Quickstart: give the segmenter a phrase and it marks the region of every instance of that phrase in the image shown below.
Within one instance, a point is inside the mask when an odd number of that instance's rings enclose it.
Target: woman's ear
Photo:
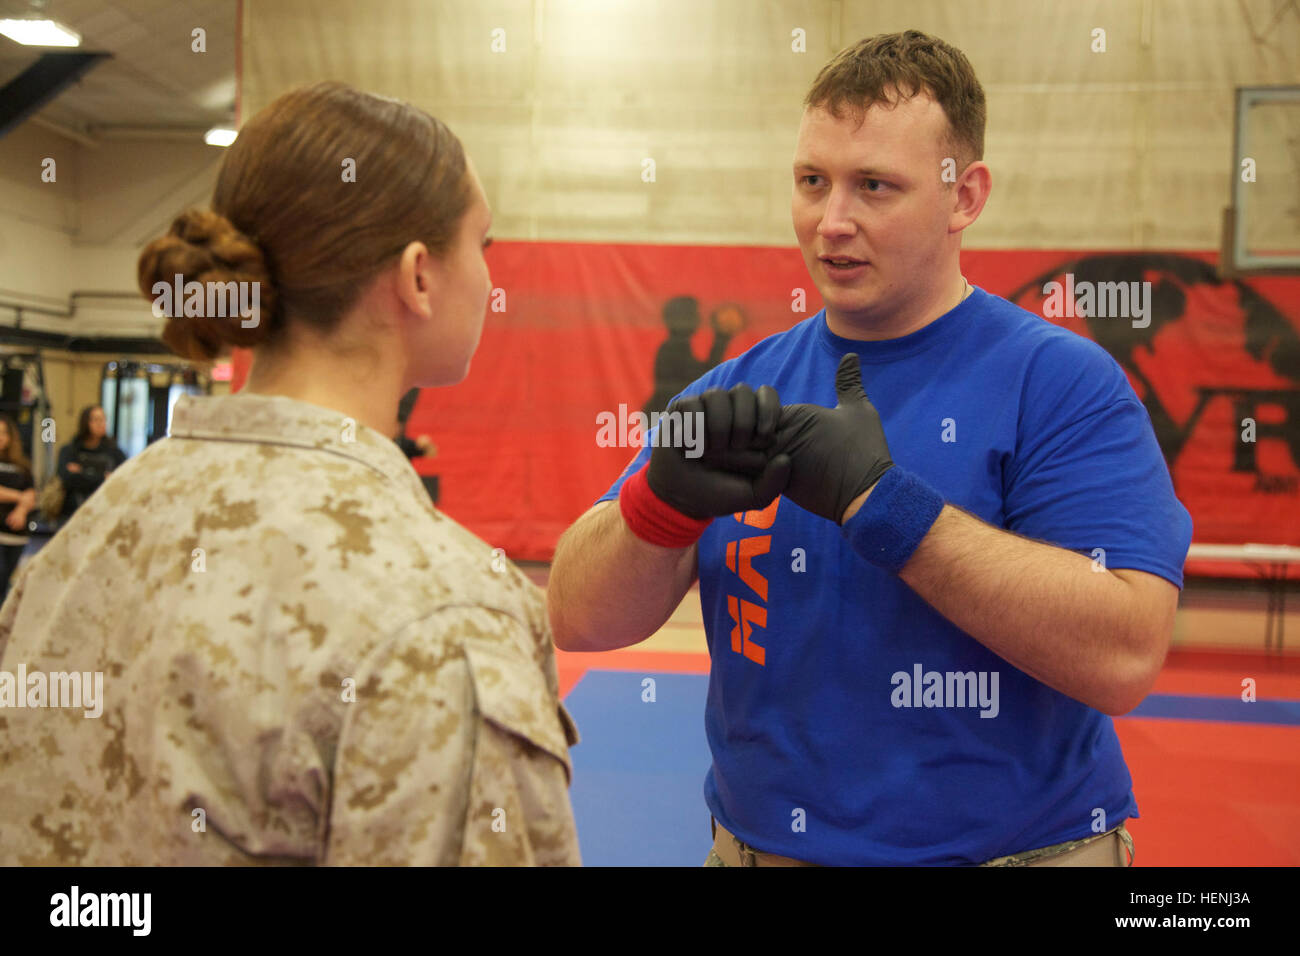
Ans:
[[[432,319],[437,279],[437,263],[423,243],[411,242],[405,248],[400,256],[397,280],[397,290],[399,298],[412,311],[427,319]]]

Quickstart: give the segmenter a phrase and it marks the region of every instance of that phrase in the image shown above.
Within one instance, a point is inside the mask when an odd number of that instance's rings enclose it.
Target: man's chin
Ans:
[[[880,309],[879,297],[873,292],[856,290],[831,289],[823,292],[823,301],[828,311],[832,311],[847,319],[868,321],[879,313]]]

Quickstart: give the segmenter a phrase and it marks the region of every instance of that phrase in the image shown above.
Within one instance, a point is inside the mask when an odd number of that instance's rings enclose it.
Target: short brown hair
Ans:
[[[152,300],[155,282],[171,286],[179,273],[185,282],[259,282],[259,323],[243,329],[240,317],[187,317],[177,308],[162,333],[163,341],[182,357],[207,361],[219,355],[224,345],[253,346],[274,339],[294,320],[328,334],[357,300],[367,284],[412,241],[423,241],[435,256],[449,251],[472,197],[463,145],[442,122],[412,105],[331,81],[294,89],[276,99],[244,125],[223,159],[210,210],[187,210],[174,221],[168,234],[148,244],[138,259],[139,291]],[[355,182],[343,181],[344,161],[355,161]]]
[[[898,96],[909,98],[924,90],[930,94],[944,111],[949,123],[948,143],[963,170],[969,163],[983,158],[986,113],[985,94],[966,55],[939,39],[913,29],[900,33],[884,34],[866,38],[843,50],[822,68],[805,98],[804,108],[825,108],[836,119],[842,118],[845,106],[859,115],[878,102],[890,103]]]

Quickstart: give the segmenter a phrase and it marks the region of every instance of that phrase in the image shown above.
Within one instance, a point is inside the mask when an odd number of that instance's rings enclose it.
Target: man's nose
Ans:
[[[844,193],[832,191],[822,212],[822,216],[818,226],[818,234],[824,237],[842,236],[852,234],[857,228],[851,217],[849,206],[849,197]]]

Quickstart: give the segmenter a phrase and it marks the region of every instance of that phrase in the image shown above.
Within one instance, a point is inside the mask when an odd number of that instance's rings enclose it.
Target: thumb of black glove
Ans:
[[[783,496],[806,510],[839,524],[849,505],[893,466],[879,415],[863,390],[858,355],[851,352],[843,356],[836,373],[837,406],[833,409],[811,404],[783,405],[772,453],[789,455],[791,462],[791,473]]]

